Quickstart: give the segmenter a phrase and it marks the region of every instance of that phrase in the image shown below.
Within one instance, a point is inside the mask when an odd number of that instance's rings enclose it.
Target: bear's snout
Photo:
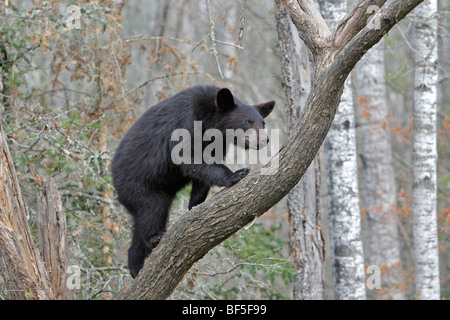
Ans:
[[[257,150],[266,147],[269,141],[269,137],[264,129],[259,129],[261,130],[249,130],[250,132],[245,138],[245,144],[247,150],[249,148]]]

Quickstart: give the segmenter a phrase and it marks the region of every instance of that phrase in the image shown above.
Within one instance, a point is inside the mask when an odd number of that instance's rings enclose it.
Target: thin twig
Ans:
[[[244,48],[242,46],[234,44],[235,43],[227,42],[215,39],[214,42],[225,45],[231,46],[236,48],[239,49],[243,50]],[[193,53],[197,47],[210,37],[211,34],[208,34],[208,35],[197,43],[192,50]]]
[[[193,44],[193,42],[189,40],[166,36],[152,36],[144,34],[140,34],[142,35],[137,35],[122,39],[113,41],[101,47],[100,48],[100,49],[105,50],[110,50],[112,46],[113,45],[117,42],[121,41],[125,43],[129,43],[137,41],[155,41],[159,42],[161,40],[168,40],[191,45]]]
[[[216,65],[218,69],[221,78],[225,78],[224,77],[219,61],[218,53],[216,47],[215,28],[215,24],[212,15],[210,7],[210,0],[206,0],[207,7],[210,23],[210,28],[211,32],[210,33],[210,37],[212,44],[211,51],[213,54],[215,58]]]
[[[197,43],[192,50],[193,53],[197,47],[201,44],[207,39],[211,36],[210,35],[209,33],[208,35]]]
[[[66,190],[62,190],[60,191],[59,192],[62,197],[63,197],[67,196],[80,198],[89,199],[101,202],[106,204],[114,208],[114,201],[113,199],[109,199],[98,196],[92,195],[87,193],[79,192],[74,192]]]
[[[245,25],[245,18],[246,20],[245,14],[244,16],[247,6],[247,0],[243,0],[240,21],[240,27],[238,39],[238,46],[241,47],[244,33]]]
[[[225,45],[231,46],[236,48],[239,49],[243,50],[244,48],[242,46],[234,44],[230,42],[221,41],[216,39],[215,42],[218,43]]]
[[[162,76],[158,76],[147,80],[142,83],[135,88],[126,93],[126,95],[130,95],[148,84],[158,80],[165,79],[177,76],[183,75],[202,74],[207,74],[201,71],[189,71],[187,72],[182,72],[164,75]]]

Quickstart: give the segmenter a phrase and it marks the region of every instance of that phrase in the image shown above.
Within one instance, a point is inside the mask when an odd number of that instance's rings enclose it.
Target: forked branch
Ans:
[[[341,51],[363,28],[367,26],[370,20],[379,9],[385,4],[386,0],[375,0],[371,1],[365,0],[359,0],[353,7],[346,15],[339,24],[333,36],[333,45],[337,51]]]
[[[331,34],[326,23],[314,2],[310,0],[303,1],[291,0],[284,0],[284,4],[290,15],[292,20],[298,31],[300,37],[306,44],[314,54],[320,54],[329,44],[329,37]]]

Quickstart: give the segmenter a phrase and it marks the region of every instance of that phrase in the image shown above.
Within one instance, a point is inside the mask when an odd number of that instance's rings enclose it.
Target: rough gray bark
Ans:
[[[320,202],[319,155],[318,155],[305,173],[300,181],[291,191],[288,198],[289,219],[290,227],[290,254],[293,260],[294,274],[294,285],[293,298],[299,300],[324,300],[325,296],[323,272],[324,254],[324,244],[321,231],[320,218]],[[313,67],[309,50],[300,38],[281,0],[276,0],[276,16],[278,35],[281,49],[283,84],[286,95],[286,109],[289,121],[289,131],[293,130],[306,104],[307,98],[311,90]]]
[[[399,240],[398,235],[398,222],[395,209],[396,205],[396,194],[394,170],[392,164],[392,156],[390,132],[388,121],[388,105],[387,101],[383,44],[379,43],[366,54],[356,67],[353,75],[355,80],[354,85],[356,89],[356,108],[358,116],[360,139],[359,145],[363,176],[361,189],[363,196],[363,204],[366,210],[368,233],[366,252],[366,256],[370,265],[376,265],[384,270],[381,284],[383,295],[375,296],[375,292],[370,296],[386,299],[404,299],[404,293],[396,288],[402,280],[401,274],[402,272]]]
[[[340,41],[339,50],[335,51],[334,40],[340,33],[335,34],[324,43],[321,38],[316,39],[313,31],[319,29],[321,25],[310,19],[302,9],[297,6],[289,6],[295,1],[284,1],[301,37],[310,49],[317,48],[315,59],[316,65],[313,89],[308,98],[304,112],[285,144],[281,148],[279,154],[279,167],[274,175],[261,175],[261,170],[254,170],[245,178],[232,187],[223,190],[179,218],[167,232],[157,247],[146,261],[142,270],[130,286],[117,295],[116,299],[162,299],[167,298],[192,265],[215,246],[265,212],[285,196],[299,181],[313,160],[325,138],[333,120],[343,89],[345,80],[359,59],[374,45],[399,21],[424,0],[412,0],[407,2],[401,1],[391,1],[380,10],[381,29],[372,29],[356,24],[350,30],[355,36],[344,44]],[[265,166],[271,166],[272,161]],[[295,18],[292,12],[296,12]]]
[[[436,130],[437,93],[436,92],[438,76],[437,63],[437,0],[427,0],[415,11],[415,51],[414,88],[414,118],[413,141],[413,234],[415,265],[415,272],[416,290],[419,298],[424,300],[435,299],[440,299],[439,267],[438,254],[437,223],[436,201],[437,197],[436,163],[437,159]]]
[[[358,177],[356,147],[355,121],[352,97],[351,81],[349,77],[346,82],[343,94],[336,115],[325,142],[325,153],[327,173],[327,181],[329,197],[329,208],[330,236],[332,252],[332,265],[333,269],[335,298],[339,300],[350,299],[366,299],[364,261],[361,227],[361,220],[359,202]],[[333,30],[347,13],[347,1],[343,0],[320,1],[322,13]]]

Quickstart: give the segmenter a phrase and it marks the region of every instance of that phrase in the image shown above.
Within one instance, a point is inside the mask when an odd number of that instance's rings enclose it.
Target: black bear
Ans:
[[[112,170],[113,184],[118,194],[118,199],[133,218],[133,237],[128,253],[128,263],[132,277],[136,277],[143,265],[145,259],[157,245],[164,233],[170,207],[177,192],[189,183],[193,183],[189,203],[189,209],[204,202],[212,185],[228,187],[245,177],[250,170],[246,168],[233,172],[222,163],[202,161],[188,161],[177,164],[173,161],[172,150],[177,143],[172,138],[172,133],[177,129],[183,129],[194,134],[194,122],[200,121],[204,132],[209,129],[219,130],[225,137],[227,129],[241,129],[247,132],[257,132],[257,136],[251,137],[247,134],[243,145],[247,148],[259,149],[267,144],[268,138],[264,130],[264,118],[270,114],[275,105],[274,101],[252,106],[243,103],[233,96],[230,90],[211,86],[196,86],[185,90],[168,99],[162,101],[145,112],[135,123],[121,141],[112,161]],[[209,143],[202,141],[200,148],[204,149]],[[227,146],[224,140],[223,145],[224,154]],[[237,143],[237,138],[230,143]]]

